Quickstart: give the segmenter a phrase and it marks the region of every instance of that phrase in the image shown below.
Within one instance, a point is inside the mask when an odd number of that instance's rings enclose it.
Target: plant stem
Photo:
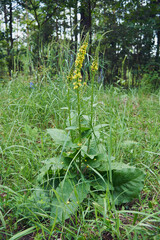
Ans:
[[[93,107],[94,93],[94,81],[95,73],[92,75],[91,73],[91,78],[92,76],[91,81],[91,113],[90,118],[91,116],[90,121],[90,127],[92,130],[93,126]],[[91,137],[91,135],[88,140],[88,143],[87,152],[89,152],[90,143]]]
[[[78,123],[79,137],[79,143],[81,143],[81,103],[80,99],[79,88],[77,88],[77,96],[78,110]],[[79,167],[81,171],[81,151],[79,154]]]
[[[71,113],[70,100],[70,89],[68,84],[67,98],[68,111],[69,123],[70,127],[72,123],[71,120]],[[73,142],[73,135],[71,130],[70,134],[71,132],[71,138]]]
[[[90,125],[91,129],[93,125],[93,107],[94,93],[94,84],[95,72],[92,76],[91,83],[91,114]]]
[[[71,125],[71,117],[70,104],[70,93],[69,89],[70,90],[68,85],[67,97],[68,105],[67,103],[68,107],[68,111],[69,121],[70,127]]]

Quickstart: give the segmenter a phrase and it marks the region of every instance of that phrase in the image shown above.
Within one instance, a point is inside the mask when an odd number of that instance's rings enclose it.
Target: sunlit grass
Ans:
[[[111,234],[119,239],[133,239],[133,235],[139,239],[159,239],[160,201],[160,182],[159,178],[160,142],[160,97],[159,93],[145,94],[145,92],[138,90],[130,90],[128,91],[112,87],[104,89],[95,86],[93,104],[95,119],[97,123],[109,124],[108,130],[103,133],[103,139],[107,144],[111,144],[112,150],[112,154],[117,161],[126,163],[143,168],[146,174],[145,185],[140,197],[131,204],[126,204],[118,209],[111,211],[96,207],[89,198],[79,210],[78,216],[71,217],[69,221],[55,226],[52,234],[51,230],[47,222],[36,219],[33,212],[29,213],[31,217],[29,222],[24,219],[28,217],[21,215],[21,208],[23,208],[23,203],[20,196],[25,195],[27,199],[31,192],[36,186],[35,180],[43,161],[52,157],[59,153],[59,149],[55,146],[46,132],[46,128],[65,128],[67,119],[67,88],[60,75],[56,82],[50,82],[42,84],[38,82],[34,82],[34,89],[30,89],[30,81],[25,81],[20,77],[0,87],[0,183],[1,187],[0,192],[0,237],[3,239],[9,239],[16,233],[29,228],[35,223],[37,235],[37,239],[53,239],[48,236],[55,236],[54,240],[60,237],[67,239],[76,238],[81,234],[86,239],[102,239],[105,234]],[[82,107],[84,112],[90,112],[89,98],[85,98]],[[72,94],[71,100],[73,108],[75,105],[76,94]],[[92,91],[89,85],[86,88],[84,98]],[[6,187],[4,191],[1,188]],[[12,194],[9,188],[13,190]]]

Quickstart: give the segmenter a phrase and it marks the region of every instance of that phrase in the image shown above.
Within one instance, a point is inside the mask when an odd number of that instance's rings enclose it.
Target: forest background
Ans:
[[[1,0],[0,5],[0,23],[1,27],[0,34],[0,72],[1,80],[7,74],[11,76],[11,72],[24,71],[26,64],[26,54],[30,59],[30,74],[32,74],[31,63],[33,68],[39,72],[44,62],[47,69],[51,76],[59,72],[60,68],[59,63],[59,57],[60,48],[63,52],[62,42],[66,41],[69,45],[71,51],[67,59],[69,68],[75,58],[75,54],[81,38],[83,38],[88,31],[90,35],[89,43],[90,43],[88,58],[94,52],[97,45],[97,41],[105,34],[101,42],[100,51],[100,59],[99,76],[98,81],[104,84],[120,83],[123,85],[135,86],[148,84],[156,89],[160,82],[159,78],[160,62],[159,64],[160,32],[160,0],[117,0],[106,1],[84,0],[81,1],[75,0],[62,1],[64,0],[50,1],[27,0],[21,1]],[[47,55],[47,49],[50,45],[50,56]]]
[[[41,0],[0,0],[0,157],[0,239],[11,240],[20,239],[41,240],[62,239],[66,240],[107,239],[126,239],[160,240],[160,234],[160,104],[160,0]]]

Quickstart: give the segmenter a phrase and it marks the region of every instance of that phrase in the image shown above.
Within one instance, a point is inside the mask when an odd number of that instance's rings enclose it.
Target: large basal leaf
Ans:
[[[72,180],[68,178],[61,182],[59,186],[56,190],[55,192],[55,196],[52,200],[51,206],[52,206],[51,214],[53,218],[57,217],[57,220],[60,221],[67,219],[72,214],[78,209],[80,203],[86,198],[88,193],[90,189],[90,185],[88,183],[84,182],[80,182],[76,183],[76,181],[72,179]]]
[[[90,186],[98,192],[103,192],[109,190],[114,190],[113,187],[113,185],[109,182],[108,178],[108,174],[106,172],[105,174],[101,175],[103,174],[96,175],[96,173],[94,178],[92,177],[93,179],[90,180]]]
[[[68,145],[72,146],[73,142],[72,144],[71,138],[67,132],[63,130],[54,128],[52,129],[47,129],[47,131],[50,135],[54,141],[56,143],[54,144],[60,145],[64,145],[64,144],[68,146]]]
[[[43,211],[48,211],[50,207],[50,199],[47,191],[46,191],[42,188],[38,186],[37,186],[34,191],[29,198],[28,198],[31,210],[34,211],[38,209]]]
[[[139,169],[134,167],[127,164],[116,162],[111,162],[111,167],[110,165],[112,176],[112,189],[111,186],[108,188],[113,190],[111,192],[113,195],[114,200],[116,205],[119,205],[123,203],[129,202],[135,198],[137,198],[143,188],[145,175],[142,170]],[[100,191],[104,191],[108,183],[108,178],[105,177],[103,173],[110,170],[109,169],[108,161],[106,161],[106,157],[105,154],[102,154],[97,157],[97,161],[90,160],[90,164],[89,165],[101,172],[101,175],[106,182],[106,184],[105,185],[101,178],[95,182],[95,188],[92,183],[92,185],[94,188]],[[97,180],[99,176],[97,174]],[[98,186],[98,184],[100,185],[102,186]],[[104,199],[102,199],[103,203]]]
[[[118,168],[114,167],[113,171],[112,172],[113,188],[114,186],[113,196],[115,200],[115,204],[119,205],[120,204],[124,203],[129,202],[138,196],[143,188],[144,183],[144,179],[145,175],[144,175],[143,171],[137,168],[131,167],[126,165],[126,167],[123,166],[125,166],[124,163],[122,168],[121,169],[119,165]]]
[[[95,158],[88,161],[87,163],[92,167],[101,172],[105,172],[109,170],[109,160],[108,155],[104,152],[106,151],[102,151],[102,153],[98,153],[97,157],[96,155]],[[113,159],[114,161],[114,157],[111,157],[111,163],[112,161]]]
[[[57,157],[56,157],[43,161],[44,166],[41,168],[39,172],[40,172],[37,178],[37,179],[39,182],[42,181],[43,177],[50,171],[48,170],[52,170],[54,174],[57,170],[66,169],[68,167],[70,162],[69,159],[62,156],[60,157],[61,156]]]

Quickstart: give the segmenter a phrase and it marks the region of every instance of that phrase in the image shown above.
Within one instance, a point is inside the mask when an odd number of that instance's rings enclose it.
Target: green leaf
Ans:
[[[4,228],[6,228],[6,224],[2,213],[0,210],[0,219]]]
[[[49,210],[50,208],[50,199],[48,195],[48,192],[41,188],[42,187],[37,186],[31,195],[28,200],[29,200],[30,207],[32,211],[36,211],[38,208],[40,213],[40,210],[45,211]]]
[[[82,146],[81,150],[82,154],[82,156],[86,156],[85,155],[89,157],[90,159],[94,159],[94,158],[97,154],[97,153],[96,149],[92,148],[91,147],[89,151],[86,150],[88,149],[87,146]]]
[[[108,155],[104,152],[102,153],[101,153],[96,156],[95,157],[93,160],[89,160],[88,163],[91,167],[95,168],[99,171],[101,172],[105,172],[109,170],[109,162]],[[114,157],[111,157],[111,161],[114,160]]]
[[[76,148],[72,148],[70,151],[66,152],[63,153],[63,156],[66,157],[66,161],[69,159],[67,158],[73,159],[77,153],[79,149],[79,148],[77,145]]]
[[[129,202],[138,196],[143,188],[144,182],[144,175],[143,171],[137,168],[132,167],[128,166],[127,168],[127,165],[124,169],[124,167],[120,169],[121,168],[114,169],[112,173],[113,185],[114,189],[113,194],[113,196],[115,200],[115,204],[119,205],[120,204],[124,203]]]
[[[70,134],[65,131],[60,129],[52,128],[54,129],[47,129],[48,134],[49,133],[53,140],[54,140],[55,144],[60,145],[64,145],[64,144],[68,145],[72,145],[71,137],[68,135]]]
[[[93,127],[94,130],[98,130],[102,128],[103,127],[109,126],[109,124],[99,124]]]
[[[77,112],[73,111],[71,111],[70,117],[72,119],[68,119],[70,118],[68,117],[66,123],[67,127],[70,127],[70,122],[71,120],[71,126],[77,126],[77,122],[78,116]]]
[[[78,128],[78,126],[70,126],[66,128],[64,129],[66,130],[77,130]]]
[[[54,218],[58,212],[57,220],[58,218],[58,221],[61,221],[66,219],[78,209],[80,203],[86,198],[88,193],[90,189],[90,184],[83,181],[84,182],[79,182],[77,183],[74,178],[72,180],[68,178],[61,182],[58,188],[53,192],[55,192],[55,196],[52,200],[51,206],[52,204],[52,207],[51,214]]]
[[[113,187],[111,183],[109,183],[107,176],[106,172],[105,174],[102,175],[101,173],[101,177],[95,174],[94,177],[95,175],[95,179],[91,180],[90,183],[91,186],[98,191],[100,191],[113,190]]]
[[[90,142],[89,146],[89,150],[88,151],[88,146],[84,145],[84,147],[83,145],[81,149],[82,155],[83,156],[85,157],[85,155],[89,157],[90,159],[94,159],[94,157],[98,155],[100,151],[100,144],[98,144],[95,138],[93,139],[91,139]]]
[[[99,154],[101,155],[97,156],[97,160],[90,160],[86,163],[101,172],[102,178],[103,176],[103,182],[102,179],[95,175],[95,179],[91,184],[93,188],[99,191],[105,191],[107,186],[107,188],[112,191],[115,202],[116,205],[129,202],[138,196],[143,188],[145,175],[142,170],[139,169],[132,166],[127,165],[127,164],[116,162],[111,163],[112,179],[112,183],[109,183],[108,180],[107,175],[102,174],[103,172],[108,171],[109,171],[109,167],[107,159],[105,154]],[[106,185],[104,181],[104,179],[106,181]]]
[[[20,239],[25,236],[29,234],[34,232],[35,230],[36,232],[36,227],[31,227],[27,229],[16,234],[8,240],[16,240]]]
[[[62,156],[60,157],[61,156],[57,157],[56,157],[43,161],[44,165],[40,170],[40,172],[37,178],[38,181],[41,181],[45,175],[50,171],[48,170],[52,170],[54,174],[57,170],[60,170],[64,168],[67,168],[68,167],[70,162],[69,159]]]

